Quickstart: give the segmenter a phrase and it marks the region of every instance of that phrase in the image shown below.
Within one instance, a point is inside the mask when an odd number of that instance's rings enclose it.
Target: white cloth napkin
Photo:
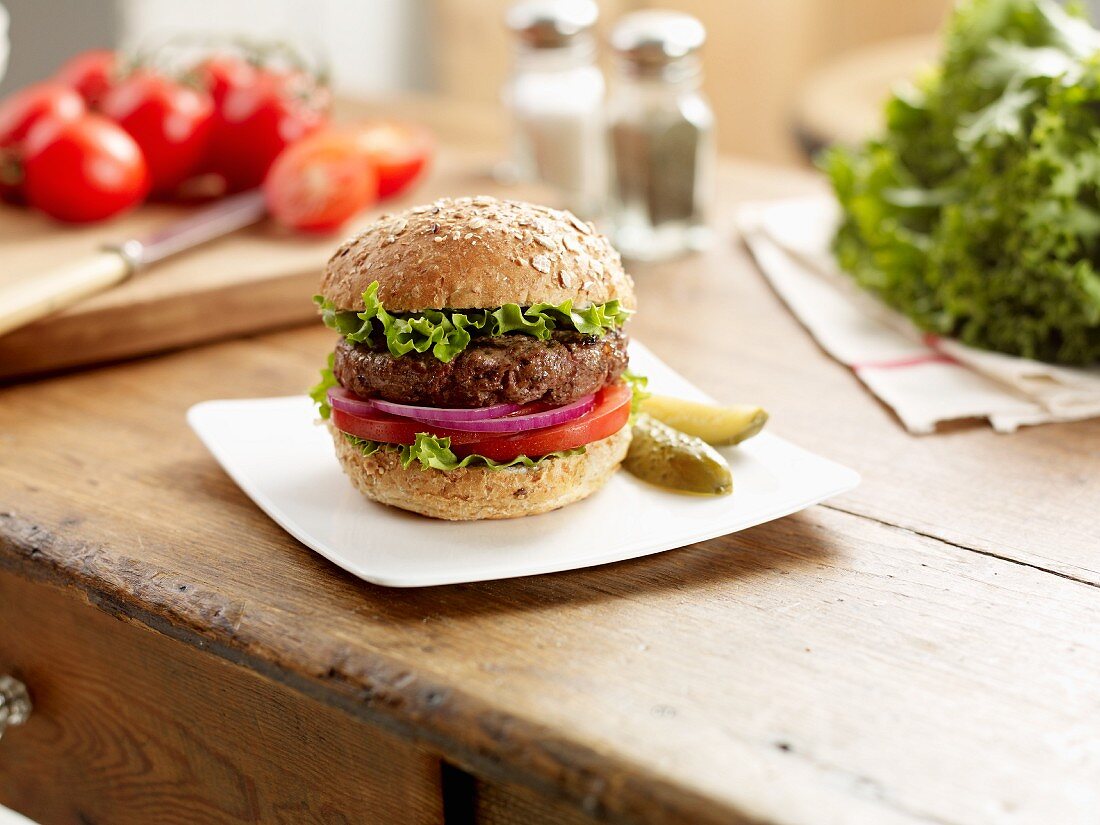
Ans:
[[[910,433],[930,433],[939,422],[968,418],[986,418],[998,432],[1011,432],[1022,425],[1100,417],[1100,368],[1068,368],[972,348],[955,341],[921,333],[906,318],[862,290],[838,269],[829,249],[839,218],[838,208],[830,196],[821,196],[745,205],[737,214],[737,225],[763,273],[791,310],[829,354],[850,367],[875,395],[894,410]]]

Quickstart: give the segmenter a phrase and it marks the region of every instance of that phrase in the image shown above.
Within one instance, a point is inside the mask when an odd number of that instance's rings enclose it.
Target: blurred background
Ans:
[[[459,100],[495,104],[509,72],[511,41],[501,22],[510,0],[139,0],[3,0],[11,17],[12,53],[0,96],[47,75],[69,55],[96,46],[130,48],[181,30],[244,32],[256,37],[281,36],[310,49],[323,44],[331,62],[337,93],[375,98],[401,92],[442,93]],[[935,33],[951,3],[946,0],[599,0],[602,37],[623,13],[652,6],[683,11],[696,16],[707,29],[704,88],[716,113],[719,151],[779,163],[806,163],[803,143],[861,135],[872,126],[886,86],[934,53]]]

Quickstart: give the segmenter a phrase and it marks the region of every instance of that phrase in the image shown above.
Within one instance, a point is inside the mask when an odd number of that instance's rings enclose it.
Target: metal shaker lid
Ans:
[[[706,34],[703,25],[691,15],[672,11],[653,10],[635,12],[624,16],[613,29],[610,40],[613,49],[620,55],[641,68],[658,68],[693,55],[704,45]]]
[[[509,7],[505,18],[506,26],[528,45],[534,48],[560,48],[571,45],[576,37],[589,32],[596,23],[598,16],[598,8],[594,0],[520,0]]]

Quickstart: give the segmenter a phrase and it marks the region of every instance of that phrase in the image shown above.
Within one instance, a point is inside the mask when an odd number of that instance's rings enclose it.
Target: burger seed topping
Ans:
[[[545,274],[549,273],[551,269],[551,260],[545,255],[535,255],[531,260],[531,265],[538,271]]]
[[[592,226],[582,221],[574,215],[570,213],[568,213],[569,220],[573,227],[585,234],[592,234]]]

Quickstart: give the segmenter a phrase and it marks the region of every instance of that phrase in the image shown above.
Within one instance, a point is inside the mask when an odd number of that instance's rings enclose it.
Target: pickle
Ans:
[[[642,412],[634,419],[631,445],[622,466],[636,476],[658,486],[706,495],[726,495],[732,492],[733,486],[731,470],[725,459],[712,447],[699,438],[678,431]]]
[[[641,410],[656,419],[683,433],[700,438],[709,444],[717,446],[728,446],[738,444],[760,432],[768,419],[768,414],[762,407],[750,405],[738,405],[723,407],[661,395],[653,395],[642,401]]]

